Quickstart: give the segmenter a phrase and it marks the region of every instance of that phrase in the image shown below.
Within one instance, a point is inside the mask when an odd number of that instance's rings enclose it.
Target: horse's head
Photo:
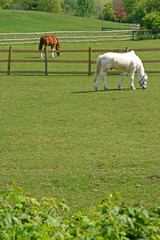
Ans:
[[[147,81],[148,77],[146,73],[144,74],[146,75],[144,75],[138,80],[140,85],[142,88],[142,89],[146,89],[147,85]]]

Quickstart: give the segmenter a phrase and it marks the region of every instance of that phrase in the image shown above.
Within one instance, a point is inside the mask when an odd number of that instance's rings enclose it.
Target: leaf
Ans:
[[[0,195],[7,195],[9,193],[6,191],[0,191]]]
[[[134,229],[134,225],[133,221],[129,216],[128,218],[128,222],[132,229]]]
[[[115,206],[115,207],[112,211],[114,215],[118,215],[120,210],[121,209],[117,206]]]
[[[8,215],[4,220],[5,223],[7,227],[8,228],[12,229],[13,227],[12,220],[11,216]]]
[[[46,221],[47,226],[48,225],[52,225],[54,227],[58,227],[60,224],[58,220],[59,219],[52,218],[54,217],[49,216]]]
[[[16,186],[14,190],[16,194],[20,194],[23,190],[24,189],[20,186]]]
[[[11,201],[15,204],[18,204],[19,202],[19,200],[17,196],[13,194],[10,194],[9,197]]]
[[[135,209],[130,207],[128,209],[130,214],[133,216],[135,216]]]
[[[18,225],[21,230],[23,230],[23,225],[19,220],[17,217],[13,217],[13,221]]]

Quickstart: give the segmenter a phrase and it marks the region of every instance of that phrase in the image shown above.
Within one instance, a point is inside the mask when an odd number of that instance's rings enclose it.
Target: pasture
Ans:
[[[119,192],[125,201],[131,204],[141,203],[148,207],[159,205],[160,194],[159,185],[160,174],[159,161],[159,135],[160,123],[159,102],[160,74],[148,74],[148,85],[146,90],[142,90],[139,86],[136,74],[135,81],[136,92],[130,90],[129,76],[124,80],[122,92],[116,89],[121,75],[109,75],[107,81],[111,91],[103,91],[102,80],[100,84],[100,92],[94,92],[93,76],[81,75],[13,75],[8,76],[2,74],[0,80],[1,102],[1,175],[1,188],[7,187],[14,180],[23,187],[29,196],[39,198],[52,196],[58,199],[65,198],[71,209],[86,209],[102,200],[107,192]],[[91,43],[61,44],[62,49],[86,49],[90,46],[95,49],[120,48],[150,48],[159,46],[160,40],[149,40],[147,41],[135,41],[100,43]],[[158,59],[158,52],[147,52],[137,54],[144,59]],[[38,49],[38,45],[26,45],[24,46],[13,46],[14,49]],[[73,63],[68,66],[57,64],[56,69],[77,68]],[[159,69],[158,63],[151,66],[144,64],[145,70],[149,67],[154,70]],[[40,54],[33,56],[27,55],[19,56],[25,58],[40,58]],[[72,53],[72,58],[76,59],[83,58],[80,53],[77,55]],[[66,59],[70,57],[65,53],[59,59]],[[37,68],[28,63],[28,69]],[[86,68],[80,64],[79,68]],[[93,56],[97,59],[98,53]],[[14,70],[18,67],[15,63]],[[38,68],[43,67],[38,64]],[[24,68],[23,63],[20,67]],[[7,45],[2,47],[6,49]]]
[[[1,142],[0,143],[1,189],[7,188],[13,179],[24,188],[28,195],[36,198],[47,197],[65,198],[72,211],[79,209],[87,209],[90,205],[95,205],[105,197],[106,192],[119,192],[125,201],[132,205],[138,203],[144,204],[147,208],[160,204],[160,192],[159,188],[160,174],[159,157],[160,153],[159,144],[160,115],[159,108],[159,102],[160,74],[148,74],[147,90],[140,89],[136,75],[135,80],[136,91],[130,91],[129,75],[124,81],[122,91],[116,90],[121,75],[109,75],[107,81],[110,91],[103,91],[103,85],[101,79],[99,92],[94,92],[93,76],[81,75],[35,75],[1,74],[0,81]],[[1,32],[28,32],[60,30],[101,30],[101,22],[94,19],[84,19],[73,17],[63,16],[46,13],[15,11],[1,11],[0,18]],[[61,43],[61,49],[93,49],[130,48],[159,48],[160,40],[110,42],[102,43]],[[61,64],[49,64],[49,70],[77,71],[86,71],[87,64]],[[35,64],[29,63],[13,63],[10,70],[44,70],[44,64],[40,63]],[[32,55],[28,53],[11,54],[14,59],[40,59],[40,53],[38,52]],[[153,60],[159,59],[159,52],[139,52],[138,56],[144,60]],[[88,59],[87,55],[80,53],[63,53],[59,59]],[[144,63],[145,70],[159,70],[159,63]],[[15,45],[12,49],[29,49],[38,50],[38,45],[27,45],[19,46]],[[104,26],[111,30],[118,29],[119,23],[104,22]],[[0,59],[7,59],[9,54],[1,53]],[[0,68],[7,69],[7,63],[0,63]],[[93,53],[93,60],[97,59],[99,53]],[[10,46],[1,46],[1,49],[8,49]],[[96,65],[92,65],[93,72]]]
[[[44,12],[27,11],[11,10],[1,10],[0,13],[0,21],[1,33],[24,32],[29,32],[62,31],[101,31],[102,25],[102,20],[98,20],[93,18],[80,17],[70,16],[63,15]],[[114,22],[110,23],[109,21],[104,21],[103,23],[103,27],[107,28],[109,30],[119,30],[120,26],[118,22]],[[125,24],[122,24],[122,29],[124,30],[128,29],[128,24],[123,23]]]

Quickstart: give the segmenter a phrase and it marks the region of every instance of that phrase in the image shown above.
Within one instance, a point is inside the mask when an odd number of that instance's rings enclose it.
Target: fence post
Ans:
[[[45,75],[48,75],[48,71],[47,58],[47,47],[45,47]]]
[[[91,63],[92,53],[92,49],[93,48],[89,47],[89,60],[88,65],[89,63],[88,68],[88,74],[90,77],[91,73]]]
[[[129,50],[127,46],[125,51],[128,52],[129,52]]]
[[[11,62],[12,48],[10,45],[9,50],[8,63],[8,68],[7,75],[10,75],[10,72]]]
[[[133,28],[132,35],[132,40],[136,39],[135,38],[135,32]]]

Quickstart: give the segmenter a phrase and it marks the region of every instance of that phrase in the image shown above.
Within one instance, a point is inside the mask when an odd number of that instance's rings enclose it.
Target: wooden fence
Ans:
[[[0,45],[4,45],[25,44],[35,44],[39,43],[41,35],[54,35],[58,38],[60,42],[86,42],[91,41],[89,42],[100,41],[109,41],[126,40],[130,40],[134,39],[138,37],[141,37],[147,34],[148,35],[153,36],[152,30],[143,30],[129,29],[131,30],[103,31],[60,31],[33,33],[0,33]]]
[[[130,50],[126,47],[125,49],[105,49],[95,50],[91,48],[87,50],[60,50],[60,52],[64,52],[68,53],[70,52],[74,53],[79,52],[84,53],[88,53],[88,60],[58,60],[56,59],[52,60],[48,60],[47,56],[50,51],[47,52],[47,47],[45,50],[45,59],[35,60],[30,59],[30,60],[23,59],[19,60],[13,60],[12,57],[12,53],[39,53],[39,51],[35,50],[13,50],[11,46],[10,45],[9,50],[0,50],[0,52],[8,52],[8,60],[0,60],[0,64],[6,62],[8,67],[7,66],[7,71],[3,70],[5,71],[0,70],[0,73],[7,73],[9,76],[11,73],[22,74],[46,74],[44,75],[53,74],[86,74],[90,75],[95,72],[91,72],[91,68],[92,64],[96,64],[96,60],[92,60],[92,53],[97,52],[103,53],[106,52],[127,52]],[[77,63],[84,64],[84,63],[88,65],[88,70],[86,71],[81,72],[75,71],[64,71],[66,72],[58,71],[48,71],[48,63],[52,63],[67,63],[71,64],[72,63],[76,64]],[[44,71],[11,71],[11,63],[17,63],[28,63],[28,62],[32,63],[36,63],[43,62],[44,64]],[[160,51],[160,48],[154,48],[150,49],[132,49],[136,52],[153,51]],[[142,60],[144,64],[145,63],[159,63],[160,61],[160,60]],[[118,74],[122,72],[114,71],[110,71],[109,74]],[[160,71],[149,71],[149,69],[147,69],[148,74],[149,73],[160,73]]]

